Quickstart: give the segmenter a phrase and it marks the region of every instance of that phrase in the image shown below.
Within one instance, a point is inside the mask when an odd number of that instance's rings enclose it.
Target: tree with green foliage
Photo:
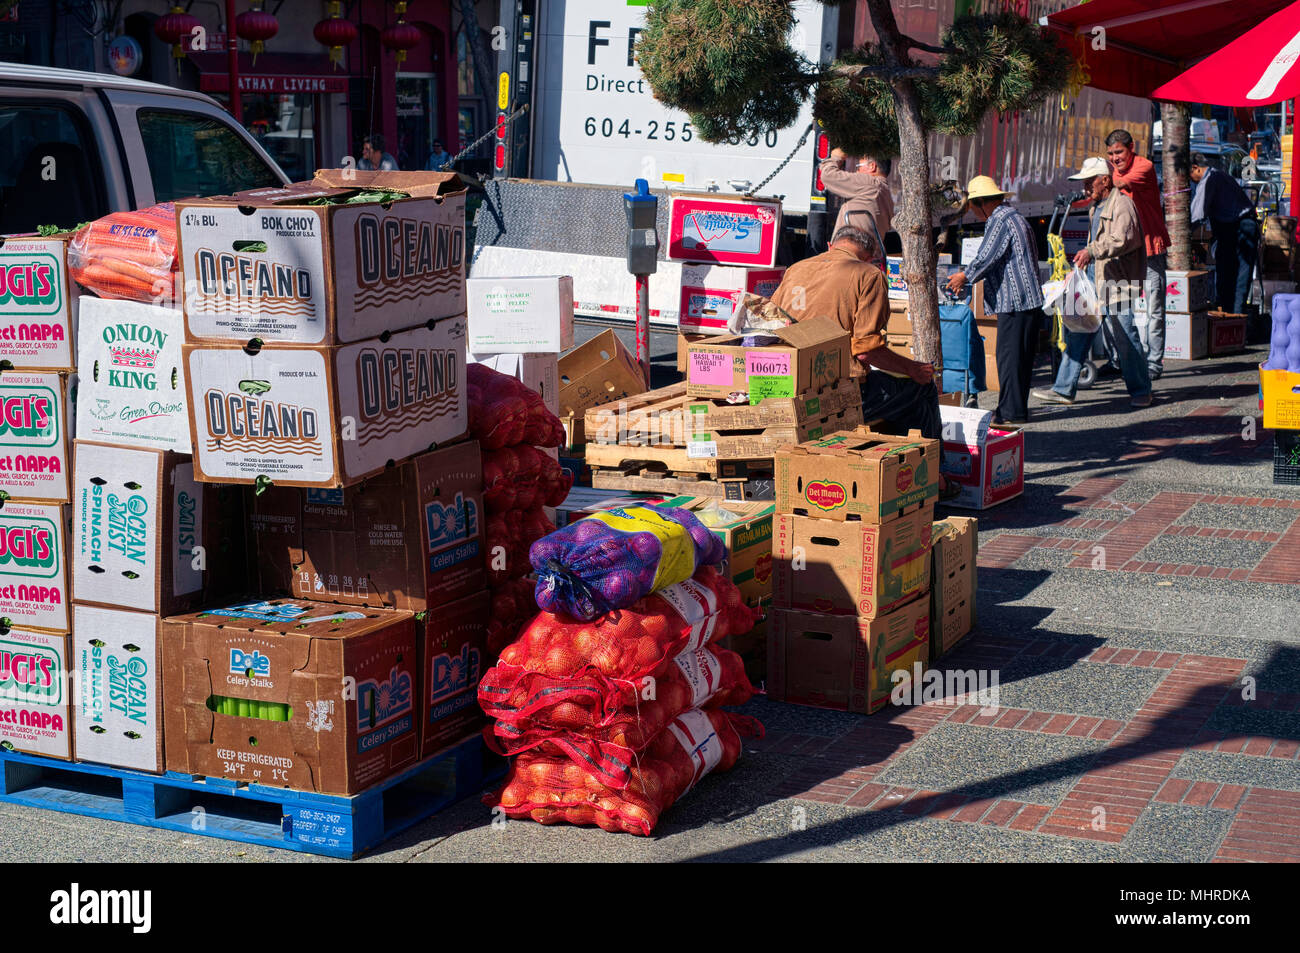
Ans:
[[[940,365],[936,252],[932,238],[933,213],[928,138],[933,131],[957,136],[973,134],[988,111],[1028,110],[1067,85],[1072,58],[1030,20],[1011,12],[965,14],[955,19],[936,47],[902,34],[888,0],[867,0],[877,40],[847,52],[825,69],[810,63],[790,46],[789,36],[796,19],[792,0],[650,0],[645,29],[638,39],[639,64],[658,101],[689,113],[697,133],[710,143],[749,137],[794,124],[802,103],[811,95],[815,119],[836,146],[853,155],[899,156],[900,197],[893,223],[901,239],[918,359]],[[844,0],[820,0],[833,7]]]

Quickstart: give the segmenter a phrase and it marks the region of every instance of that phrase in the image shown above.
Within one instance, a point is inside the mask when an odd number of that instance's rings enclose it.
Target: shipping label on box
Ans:
[[[426,454],[366,481],[362,486],[344,489],[283,489],[255,500],[252,523],[259,567],[267,567],[262,582],[287,580],[292,594],[301,599],[424,611],[484,589],[486,580],[483,534],[482,471],[477,441]]]
[[[14,626],[41,628],[64,632],[69,631],[69,597],[67,563],[68,506],[62,505],[20,503],[9,499],[0,510],[0,617],[8,617]]]
[[[79,298],[78,286],[70,279],[66,261],[67,238],[3,237],[0,241],[0,359],[24,370],[76,370],[75,336]]]
[[[726,198],[716,195],[701,196],[677,195],[670,197],[668,258],[675,260],[765,268],[774,267],[781,228],[781,202]]]
[[[1263,415],[1262,424],[1265,428],[1276,430],[1300,430],[1300,374],[1284,369],[1271,369],[1260,365],[1259,371],[1261,382],[1260,392]]]
[[[715,337],[687,344],[687,396],[733,398],[743,393],[753,403],[769,398],[792,398],[803,392],[828,387],[847,375],[851,359],[849,353],[850,337],[836,322],[826,318],[817,318],[756,335]]]
[[[468,307],[469,351],[475,354],[508,353],[537,353],[556,354],[573,347],[573,278],[568,276],[472,277],[466,283]]]
[[[886,615],[874,619],[774,608],[769,622],[768,695],[776,700],[861,713],[876,712],[888,703],[893,692],[907,693],[916,664],[924,668],[929,652],[929,600],[919,598]],[[894,673],[909,673],[895,681]]]
[[[0,633],[0,740],[7,748],[28,754],[70,760],[72,756],[72,708],[73,680],[69,672],[68,635],[15,628]]]
[[[775,604],[780,607],[832,613],[853,614],[866,619],[883,615],[926,592],[930,584],[930,527],[933,515],[932,504],[884,524],[861,522],[842,522],[785,514],[776,517],[773,549],[776,568]]]
[[[178,251],[186,282],[185,311],[187,341],[245,343],[250,339],[320,346],[357,341],[464,312],[465,228],[464,191],[454,173],[320,170],[312,182],[178,202]],[[384,189],[406,193],[410,197],[384,202],[320,205],[315,202]]]
[[[165,619],[163,662],[165,707],[164,740],[168,770],[339,795],[353,795],[414,763],[419,757],[417,686],[419,680],[414,615],[403,611],[356,608],[310,602],[269,600]]]
[[[486,720],[478,704],[477,687],[487,660],[487,625],[491,612],[491,593],[481,591],[440,608],[438,612],[429,614],[417,627],[421,660],[421,688],[420,715],[421,758],[426,757],[475,733]]]
[[[976,619],[976,584],[978,544],[978,525],[974,518],[950,517],[932,525],[931,628],[930,655],[931,665],[953,648],[972,630]]]
[[[0,487],[10,498],[49,502],[67,502],[70,497],[71,422],[72,414],[68,375],[57,372],[0,371]]]
[[[916,430],[908,437],[881,435],[861,428],[777,451],[775,459],[777,512],[842,521],[884,522],[923,507],[938,496],[939,442],[922,438]]]
[[[176,454],[78,441],[75,448],[76,475],[71,556],[73,593],[77,601],[165,614],[185,611],[197,604],[208,591],[209,565],[216,569],[226,557],[215,544],[221,538],[216,487],[195,482],[191,459]]]
[[[162,682],[158,634],[160,619],[156,614],[115,610],[78,604],[74,606],[73,651],[77,675],[75,727],[75,759],[148,772],[160,772],[164,769]]]
[[[782,280],[785,268],[760,269],[694,264],[684,264],[681,270],[681,292],[679,310],[679,331],[689,333],[728,334],[728,324],[746,291],[770,299]]]
[[[456,317],[388,337],[332,348],[264,348],[252,355],[239,348],[187,345],[185,351],[198,479],[218,483],[253,483],[262,475],[281,485],[333,487],[351,485],[436,445],[463,437],[468,427],[465,382],[464,318]]]
[[[184,327],[181,311],[122,300],[99,299],[87,295],[81,305],[79,350],[82,373],[77,404],[77,429],[81,439],[190,454],[192,449],[182,351]]]

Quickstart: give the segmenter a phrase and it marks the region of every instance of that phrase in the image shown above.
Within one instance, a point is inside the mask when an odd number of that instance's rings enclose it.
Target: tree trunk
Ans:
[[[1167,260],[1167,269],[1185,271],[1192,267],[1190,241],[1191,226],[1190,217],[1190,189],[1189,170],[1190,162],[1189,113],[1185,103],[1161,102],[1162,140],[1162,170],[1165,219],[1171,242]]]
[[[922,121],[920,100],[913,78],[891,80],[900,137],[899,176],[902,192],[893,223],[903,245],[903,276],[908,286],[909,311],[914,333],[914,347],[918,361],[933,363],[939,373],[942,366],[939,323],[936,256],[931,231],[932,217],[929,193],[930,177],[927,130]],[[889,0],[868,0],[870,15],[887,66],[894,70],[912,67]]]
[[[476,11],[476,0],[460,0],[460,11],[473,64],[475,78],[481,94],[489,105],[496,100],[492,77],[494,70],[490,64],[482,40],[482,33]],[[492,122],[490,115],[488,121]]]

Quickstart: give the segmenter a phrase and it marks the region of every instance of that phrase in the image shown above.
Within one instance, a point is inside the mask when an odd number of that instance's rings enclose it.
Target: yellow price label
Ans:
[[[509,74],[506,72],[502,72],[499,77],[498,104],[500,110],[505,111],[507,108],[509,100]]]

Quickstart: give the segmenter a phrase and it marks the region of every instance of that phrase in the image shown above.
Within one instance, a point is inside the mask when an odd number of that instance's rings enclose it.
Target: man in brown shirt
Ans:
[[[887,282],[882,272],[870,262],[878,247],[873,237],[860,229],[845,226],[834,233],[829,251],[790,265],[771,300],[797,321],[825,315],[837,321],[851,336],[851,349],[854,359],[853,376],[861,382],[864,419],[886,419],[885,431],[905,433],[918,428],[926,438],[939,439],[941,428],[933,364],[916,362],[886,347],[885,330],[889,314]]]
[[[891,228],[894,211],[893,199],[886,178],[889,160],[881,160],[871,157],[862,157],[855,172],[845,172],[845,153],[837,148],[821,164],[819,169],[825,189],[843,200],[832,234],[838,233],[841,228],[851,226],[860,229],[880,242]],[[875,260],[881,264],[884,260],[884,249],[878,245]]]

